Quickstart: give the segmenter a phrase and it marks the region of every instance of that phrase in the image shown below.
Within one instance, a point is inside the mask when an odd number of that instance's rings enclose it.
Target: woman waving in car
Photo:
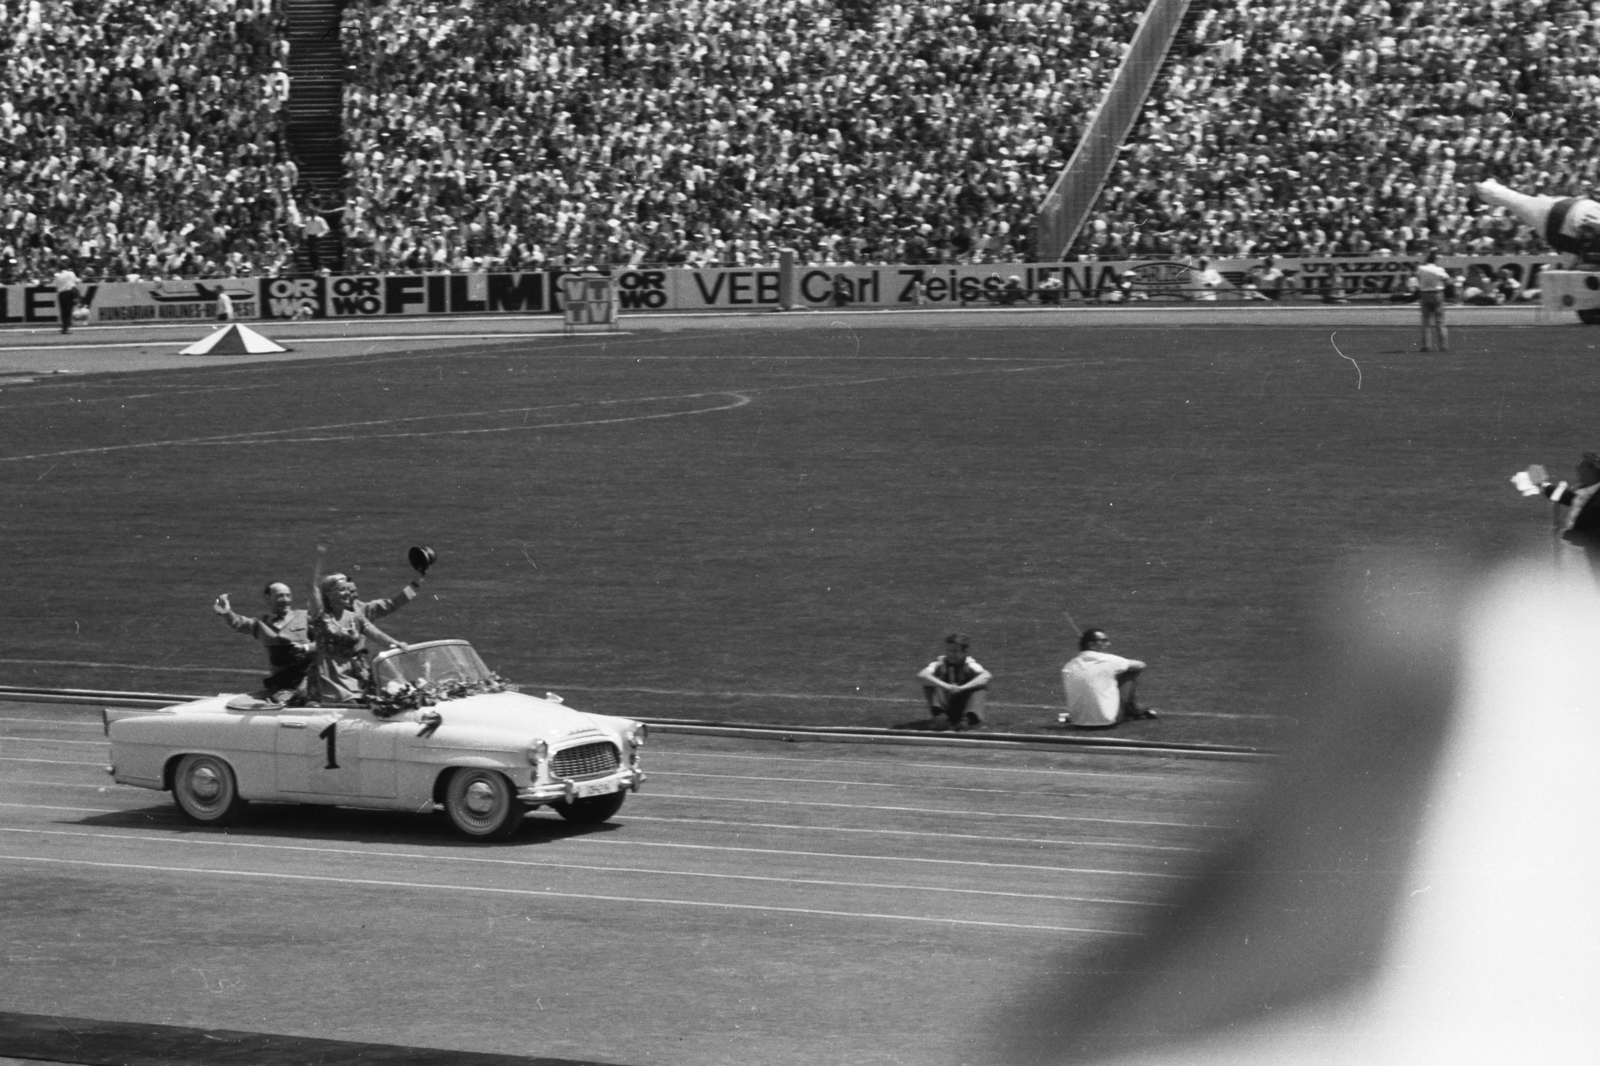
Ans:
[[[314,661],[308,676],[308,694],[311,700],[321,703],[337,703],[363,700],[366,696],[366,686],[369,675],[363,641],[373,640],[385,646],[405,649],[407,645],[385,634],[358,608],[355,585],[343,574],[321,575],[325,548],[319,544],[317,564],[313,576],[313,594],[308,631],[315,648]]]

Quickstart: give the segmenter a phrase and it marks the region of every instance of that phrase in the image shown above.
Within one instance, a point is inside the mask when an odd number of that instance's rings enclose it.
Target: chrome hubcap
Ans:
[[[469,811],[476,815],[485,815],[491,812],[496,805],[496,794],[494,789],[486,782],[479,780],[470,784],[465,791],[464,798],[464,804]]]
[[[201,766],[194,769],[189,776],[189,785],[191,793],[198,798],[204,800],[213,800],[220,794],[222,787],[220,777],[211,767]]]

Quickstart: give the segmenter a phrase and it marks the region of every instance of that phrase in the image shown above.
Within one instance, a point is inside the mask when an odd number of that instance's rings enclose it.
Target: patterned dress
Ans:
[[[324,703],[359,701],[365,697],[365,687],[369,673],[366,652],[362,649],[363,637],[373,624],[358,610],[345,610],[337,614],[330,610],[310,619],[309,634],[316,647],[315,660],[308,679],[308,695],[313,701]]]

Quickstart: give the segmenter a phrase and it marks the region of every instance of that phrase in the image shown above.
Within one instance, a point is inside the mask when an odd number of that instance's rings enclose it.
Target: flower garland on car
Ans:
[[[421,709],[442,702],[480,694],[519,690],[519,686],[492,673],[486,680],[451,679],[437,682],[429,681],[410,683],[392,680],[371,698],[371,709],[375,717],[388,718],[409,710]]]

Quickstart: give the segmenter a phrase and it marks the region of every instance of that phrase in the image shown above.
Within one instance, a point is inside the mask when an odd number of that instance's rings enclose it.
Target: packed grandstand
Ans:
[[[520,269],[566,264],[770,264],[788,247],[805,263],[1018,261],[1033,258],[1032,220],[1106,89],[1146,5],[1138,0],[898,3],[887,0],[457,0],[453,3],[345,0],[337,27],[345,58],[342,185],[319,189],[305,179],[286,138],[294,57],[287,27],[297,0],[0,0],[0,126],[6,180],[0,184],[0,282],[44,278],[64,262],[88,278],[291,274],[311,216],[327,212],[344,238],[346,269],[377,271]],[[1544,252],[1539,235],[1471,197],[1471,183],[1488,176],[1529,192],[1581,195],[1595,183],[1600,94],[1600,0],[1197,0],[1072,254],[1085,257],[1407,254],[1426,248],[1472,254]]]

